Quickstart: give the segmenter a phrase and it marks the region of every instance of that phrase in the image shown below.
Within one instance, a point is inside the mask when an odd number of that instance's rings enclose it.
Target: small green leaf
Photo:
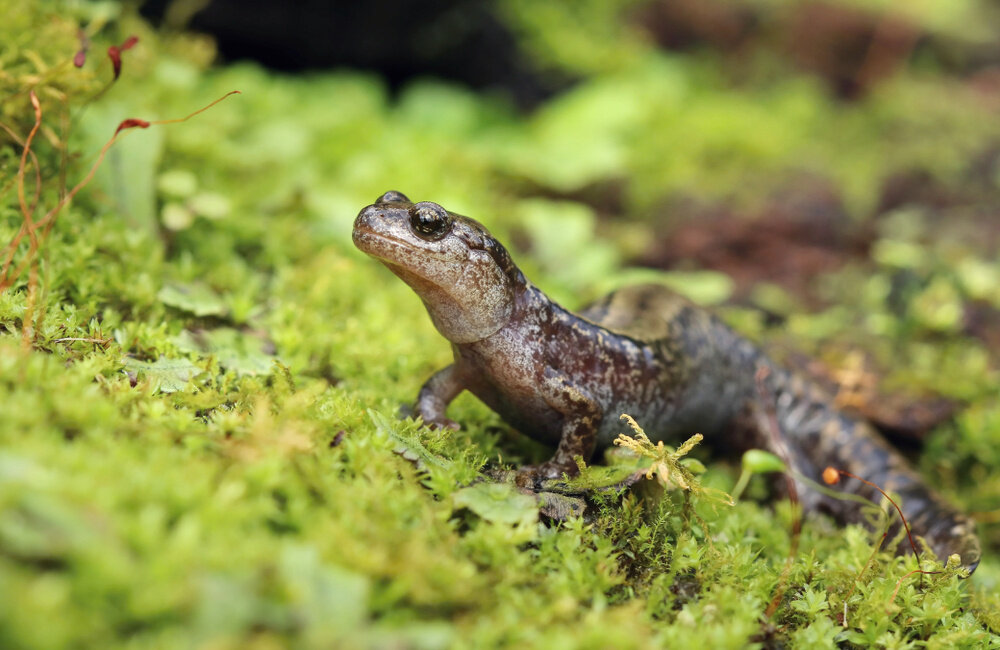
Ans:
[[[607,466],[589,466],[582,470],[577,476],[566,479],[560,478],[543,481],[541,487],[546,491],[569,495],[583,495],[601,491],[611,491],[630,486],[638,481],[648,469],[649,464],[648,459],[640,458],[633,456],[631,463],[625,463]]]
[[[342,567],[323,562],[315,547],[303,545],[291,545],[282,550],[278,563],[280,574],[289,593],[299,604],[298,613],[308,625],[308,633],[319,641],[331,643],[347,630],[359,627],[364,623],[368,615],[368,602],[371,589],[368,578]]]
[[[751,449],[744,453],[742,460],[742,465],[745,471],[756,474],[787,471],[784,464],[775,454],[757,449]]]
[[[206,372],[187,359],[169,359],[160,357],[156,362],[147,362],[129,358],[124,359],[124,366],[126,370],[143,374],[149,377],[153,384],[155,389],[163,393],[175,392],[186,389],[189,381]]]
[[[799,599],[795,600],[791,603],[791,607],[797,611],[808,614],[813,617],[823,611],[828,609],[827,595],[825,591],[821,589],[813,590],[811,586],[806,586]]]
[[[959,293],[952,283],[943,278],[937,278],[912,301],[911,310],[917,321],[929,329],[944,332],[955,331],[962,325],[963,311],[964,307]]]
[[[398,427],[392,426],[392,421],[386,416],[370,409],[368,413],[379,432],[385,435],[395,443],[393,451],[423,470],[429,467],[444,469],[450,468],[452,462],[434,454],[427,449],[418,438],[399,432]]]
[[[197,177],[190,170],[174,169],[166,171],[159,175],[157,182],[157,187],[161,193],[176,198],[185,198],[191,196],[197,189]]]
[[[731,297],[735,288],[735,282],[727,275],[715,271],[704,270],[700,271],[672,271],[668,273],[663,273],[659,281],[680,294],[698,303],[708,305],[720,304]]]
[[[157,294],[157,298],[166,305],[191,313],[197,317],[214,316],[224,316],[228,311],[228,307],[220,296],[206,285],[199,283],[189,284],[169,284],[163,287]]]
[[[200,330],[196,331],[186,330],[174,338],[174,342],[182,351],[214,356],[223,368],[234,371],[241,376],[267,375],[271,370],[277,357],[263,351],[263,341],[253,336],[232,328],[220,328],[212,330]]]
[[[927,251],[916,244],[910,242],[888,239],[881,239],[874,244],[872,251],[872,257],[879,263],[885,266],[901,268],[919,268],[927,259]]]
[[[221,194],[208,192],[204,192],[195,196],[189,201],[188,205],[194,213],[209,219],[220,219],[229,215],[231,211],[231,201],[225,196]]]
[[[512,486],[505,484],[484,482],[456,491],[453,496],[453,503],[456,509],[467,508],[483,519],[493,523],[513,525],[529,525],[537,521],[538,507],[536,499],[520,492]]]
[[[186,229],[191,226],[194,221],[194,214],[187,208],[180,203],[172,202],[168,202],[163,207],[160,215],[163,225],[170,230],[174,231],[178,231]]]
[[[565,521],[574,517],[583,516],[587,506],[583,498],[543,491],[536,494],[540,513],[551,519],[558,521]]]
[[[694,474],[702,474],[708,470],[701,461],[695,458],[685,458],[680,461],[680,464],[685,467]]]

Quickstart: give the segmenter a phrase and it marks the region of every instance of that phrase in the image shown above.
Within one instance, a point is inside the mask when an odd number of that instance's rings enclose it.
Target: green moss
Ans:
[[[532,251],[518,256],[539,284],[576,305],[608,284],[632,279],[615,236],[600,241],[589,207],[527,198],[516,190],[524,180],[566,192],[593,182],[627,178],[625,215],[640,223],[658,201],[678,191],[725,197],[746,173],[774,184],[803,158],[861,204],[871,201],[877,179],[911,160],[954,174],[960,158],[993,128],[960,102],[933,102],[919,115],[909,106],[949,87],[943,82],[903,78],[898,88],[856,106],[838,105],[801,78],[766,88],[731,88],[701,61],[637,52],[526,118],[465,90],[436,83],[413,84],[392,102],[377,77],[343,73],[289,79],[245,65],[203,70],[207,47],[180,35],[159,36],[112,5],[2,5],[3,88],[24,90],[37,66],[31,48],[53,66],[75,52],[75,23],[102,7],[110,11],[83,72],[64,65],[42,86],[66,93],[75,129],[56,130],[61,103],[39,92],[48,125],[82,158],[69,160],[67,183],[82,178],[97,149],[125,117],[180,117],[235,88],[244,93],[183,124],[129,133],[89,188],[63,212],[43,250],[38,311],[29,349],[21,346],[29,279],[21,275],[0,301],[0,647],[456,647],[469,646],[586,647],[743,646],[776,640],[807,647],[841,644],[944,647],[997,645],[997,605],[986,595],[1000,583],[1000,566],[988,552],[975,578],[909,576],[916,562],[882,553],[861,577],[877,534],[808,517],[774,620],[762,624],[790,548],[791,508],[744,500],[733,507],[696,503],[707,530],[692,524],[679,494],[596,496],[589,517],[545,524],[509,488],[471,488],[481,469],[541,460],[548,451],[519,437],[468,395],[452,406],[461,432],[429,431],[395,415],[450,353],[409,288],[352,248],[349,226],[358,209],[389,188],[438,202],[487,222],[505,241],[525,231]],[[932,238],[886,233],[870,266],[843,269],[828,283],[826,312],[796,314],[788,328],[802,347],[818,353],[848,345],[869,348],[893,385],[933,389],[969,402],[954,424],[935,432],[919,462],[925,474],[971,511],[994,509],[1000,467],[995,358],[955,326],[953,310],[971,300],[993,301],[997,263],[972,249],[946,252]],[[134,31],[143,39],[125,58],[122,77],[101,100],[86,104],[109,74],[100,49]],[[60,152],[47,140],[38,142],[45,206],[53,206],[60,189]],[[0,119],[22,136],[34,121],[23,94],[3,102]],[[15,191],[0,193],[0,241],[9,241],[21,224]],[[729,491],[738,473],[723,461],[709,461],[704,485]],[[729,295],[729,283],[707,274],[692,292],[712,303]],[[4,140],[0,162],[8,180],[21,150]],[[894,304],[885,299],[901,268],[913,281]],[[572,236],[573,252],[552,245],[553,225]],[[823,124],[849,130],[856,138],[823,139]],[[674,133],[668,156],[648,133]],[[1000,545],[995,523],[982,531],[989,550]],[[748,315],[747,332],[768,336],[758,316]],[[944,153],[935,137],[960,143]],[[755,478],[746,493],[766,492]]]

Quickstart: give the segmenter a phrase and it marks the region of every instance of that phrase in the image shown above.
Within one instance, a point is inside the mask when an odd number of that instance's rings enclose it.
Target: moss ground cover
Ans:
[[[44,214],[80,179],[121,120],[181,117],[234,89],[243,92],[185,123],[131,131],[113,148],[91,184],[63,209],[38,253],[35,285],[27,267],[0,296],[0,647],[662,647],[700,642],[708,647],[985,647],[1000,645],[998,496],[1000,492],[998,357],[989,344],[1000,302],[995,235],[1000,175],[977,172],[976,162],[1000,141],[995,107],[962,82],[924,69],[908,70],[857,103],[838,103],[807,76],[736,87],[701,56],[666,55],[643,46],[525,117],[498,100],[435,81],[414,82],[393,97],[375,75],[345,72],[286,77],[245,65],[210,68],[211,43],[197,36],[155,32],[116,5],[1,2],[0,119],[12,129],[0,148],[0,243],[12,240],[24,222],[17,189],[22,145],[35,120],[27,90],[34,89],[44,115],[24,183],[30,200],[40,179],[37,214]],[[756,477],[735,507],[694,499],[703,527],[691,518],[680,493],[595,496],[588,517],[550,523],[510,488],[474,488],[481,471],[544,459],[547,451],[519,437],[470,396],[460,397],[451,414],[464,428],[455,434],[428,430],[395,415],[450,354],[410,290],[352,248],[349,229],[357,210],[390,188],[480,219],[513,248],[528,275],[567,305],[578,306],[618,283],[656,277],[712,305],[754,339],[782,339],[842,370],[847,349],[864,350],[888,391],[935,392],[962,404],[957,418],[938,426],[914,455],[928,481],[983,520],[984,561],[974,578],[910,575],[917,561],[880,552],[866,569],[879,533],[808,517],[775,614],[764,620],[789,553],[792,507],[767,501],[765,480]],[[662,210],[683,194],[748,210],[799,171],[830,179],[854,222],[873,228],[871,252],[818,279],[815,306],[777,285],[763,287],[749,303],[728,303],[732,282],[710,269],[666,273],[627,265],[637,242],[685,218]],[[962,198],[941,207],[916,202],[874,218],[885,179],[916,167]],[[740,472],[731,459],[702,456],[705,486],[730,491]],[[614,220],[587,193],[608,183],[623,187]],[[121,78],[113,85],[105,51],[134,33],[140,42],[122,54]],[[93,41],[83,68],[71,66],[81,24]],[[29,256],[26,239],[13,256],[14,268]],[[972,314],[986,314],[986,326],[972,327]]]

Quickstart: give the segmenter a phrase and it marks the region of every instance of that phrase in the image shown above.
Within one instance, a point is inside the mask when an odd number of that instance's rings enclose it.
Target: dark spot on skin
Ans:
[[[640,294],[638,300],[637,306],[636,306],[639,311],[646,311],[649,309],[651,300],[653,297],[650,291],[645,291]]]
[[[483,243],[483,250],[490,254],[497,266],[515,283],[524,283],[524,278],[520,271],[513,262],[507,250],[498,241],[491,237],[487,237]]]

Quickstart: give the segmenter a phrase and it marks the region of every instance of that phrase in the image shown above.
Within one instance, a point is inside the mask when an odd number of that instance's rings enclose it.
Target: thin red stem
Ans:
[[[941,571],[927,571],[916,569],[907,573],[898,580],[895,588],[889,603],[893,603],[898,594],[900,588],[903,581],[910,576],[916,573],[924,575],[930,575],[941,574]]]
[[[848,471],[836,468],[832,468],[841,475],[850,477],[860,481],[877,490],[891,503],[898,513],[906,531],[912,549],[919,563],[920,555],[914,540],[908,523],[898,504],[881,487],[874,483],[858,476]]]

